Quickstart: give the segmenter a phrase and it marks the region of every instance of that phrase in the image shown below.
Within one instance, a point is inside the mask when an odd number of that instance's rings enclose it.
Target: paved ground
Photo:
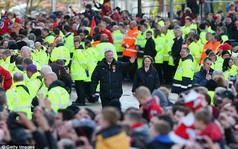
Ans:
[[[135,97],[133,96],[131,91],[132,87],[132,83],[128,82],[123,82],[123,94],[121,98],[120,97],[120,101],[122,106],[122,111],[123,111],[129,107],[134,107],[138,108],[139,106],[139,104]],[[86,107],[87,107],[95,111],[100,111],[101,109],[101,105],[100,101],[96,103],[86,103]],[[71,99],[72,101],[76,100],[77,96],[75,91],[73,88],[71,95]],[[177,96],[173,94],[171,94],[170,97],[171,100],[172,98],[172,102],[176,100]]]

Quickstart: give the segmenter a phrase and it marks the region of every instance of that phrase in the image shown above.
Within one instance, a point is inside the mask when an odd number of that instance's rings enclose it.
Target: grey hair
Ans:
[[[40,72],[44,74],[45,75],[52,72],[52,68],[48,65],[44,65],[44,67],[43,65]]]
[[[20,72],[16,72],[13,76],[14,83],[15,82],[19,82],[24,80],[24,77],[22,73]]]

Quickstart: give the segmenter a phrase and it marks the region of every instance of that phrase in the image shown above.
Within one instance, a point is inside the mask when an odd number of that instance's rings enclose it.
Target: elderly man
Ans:
[[[54,72],[50,72],[45,75],[44,80],[45,86],[48,88],[47,97],[51,102],[52,109],[55,111],[58,111],[58,109],[63,109],[67,107],[70,103],[70,98],[68,93],[65,89],[65,85],[62,81],[58,80],[57,76]]]
[[[91,78],[91,93],[94,98],[95,96],[96,88],[100,80],[100,96],[102,103],[102,107],[109,106],[110,106],[112,101],[115,100],[119,100],[122,94],[122,71],[126,71],[130,65],[129,63],[125,63],[118,61],[117,61],[113,58],[114,54],[115,53],[111,50],[107,50],[109,51],[105,51],[105,57],[95,68]],[[135,59],[133,56],[130,60],[130,63],[134,63]]]

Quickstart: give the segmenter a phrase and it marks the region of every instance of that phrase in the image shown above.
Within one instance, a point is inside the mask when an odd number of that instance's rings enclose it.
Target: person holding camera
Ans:
[[[214,70],[211,68],[212,64],[212,59],[208,57],[206,57],[203,62],[203,66],[201,67],[200,71],[194,74],[193,81],[193,86],[205,86],[208,80],[209,80],[213,77],[212,76]]]

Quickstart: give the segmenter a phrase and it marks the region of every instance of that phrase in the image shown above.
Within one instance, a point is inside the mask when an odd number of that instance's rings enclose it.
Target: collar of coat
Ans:
[[[59,80],[54,81],[49,87],[48,90],[49,91],[53,88],[59,86],[64,88],[65,87],[65,83]]]
[[[191,54],[190,53],[187,57],[183,58],[182,57],[182,61],[184,61],[188,59],[191,59],[193,62],[193,58]]]

